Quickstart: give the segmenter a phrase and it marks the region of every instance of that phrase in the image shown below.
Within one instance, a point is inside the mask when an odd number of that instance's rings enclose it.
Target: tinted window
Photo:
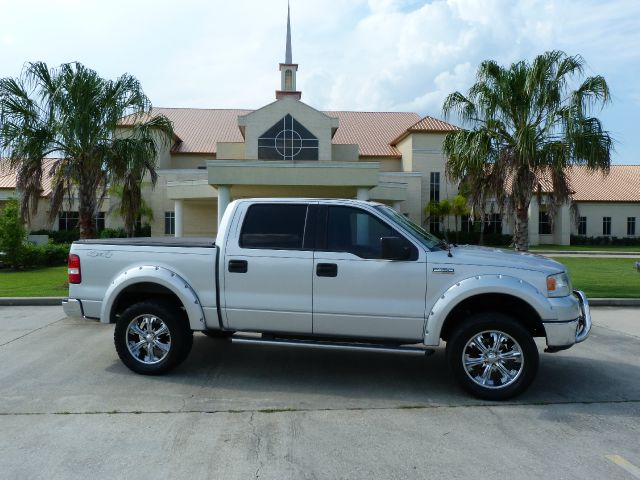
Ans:
[[[381,258],[381,251],[380,238],[385,237],[397,237],[404,238],[391,227],[374,216],[364,211],[349,207],[329,207],[327,222],[327,238],[326,247],[328,251],[341,252],[348,252],[363,258],[373,259]],[[409,248],[416,250],[409,242],[405,240]]]
[[[302,249],[307,207],[306,205],[276,204],[258,204],[249,207],[242,229],[240,239],[240,246],[244,248],[275,249]]]

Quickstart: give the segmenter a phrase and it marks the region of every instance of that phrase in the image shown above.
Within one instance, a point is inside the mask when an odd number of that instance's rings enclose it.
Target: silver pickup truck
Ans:
[[[232,201],[225,213],[216,239],[156,238],[89,240],[73,242],[69,257],[69,298],[62,303],[66,314],[115,323],[114,340],[117,353],[127,367],[140,374],[161,374],[179,365],[190,352],[194,331],[201,331],[210,336],[229,337],[232,342],[426,355],[445,340],[447,360],[457,381],[471,394],[486,399],[505,399],[521,393],[532,383],[538,368],[538,350],[533,337],[546,337],[547,352],[562,350],[586,339],[591,327],[588,302],[583,292],[573,291],[564,265],[540,256],[479,247],[447,245],[384,204],[352,200],[288,199],[254,199]]]

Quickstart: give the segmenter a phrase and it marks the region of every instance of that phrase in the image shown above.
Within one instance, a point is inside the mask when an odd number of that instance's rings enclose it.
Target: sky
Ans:
[[[517,60],[530,60],[546,50],[559,49],[571,55],[581,54],[587,63],[585,75],[604,75],[612,93],[612,103],[595,112],[615,140],[614,164],[640,164],[640,134],[637,129],[637,111],[640,106],[640,0],[291,0],[293,61],[299,64],[297,83],[304,102],[320,110],[407,111],[443,118],[441,107],[445,96],[454,91],[466,91],[473,82],[478,63],[490,58],[505,66]],[[278,63],[284,61],[287,0],[102,0],[0,0],[0,77],[18,77],[26,61],[45,61],[50,67],[77,60],[109,79],[127,72],[137,77],[155,106],[207,108],[259,108],[273,101],[280,82]]]

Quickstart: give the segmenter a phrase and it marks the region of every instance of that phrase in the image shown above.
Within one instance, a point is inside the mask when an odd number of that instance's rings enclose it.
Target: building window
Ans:
[[[164,233],[168,235],[174,235],[175,233],[175,212],[173,211],[167,211],[164,218],[165,220],[165,226]]]
[[[260,136],[258,140],[258,159],[263,160],[318,160],[319,143],[316,137],[289,114],[288,113],[285,117]]]
[[[462,215],[461,218],[461,231],[467,233],[472,232],[473,230],[473,222],[470,216],[471,215]]]
[[[630,236],[635,236],[636,234],[636,221],[635,217],[627,217],[627,235]]]
[[[547,235],[552,233],[552,231],[549,213],[545,211],[539,211],[539,234],[543,235]]]
[[[440,202],[440,172],[430,172],[430,202]]]
[[[580,216],[578,220],[578,235],[586,235],[587,225],[587,217],[583,216]]]
[[[484,233],[491,233],[502,234],[502,220],[501,215],[497,213],[491,214],[485,214],[485,220]]]
[[[611,217],[603,217],[603,235],[611,235]]]
[[[98,212],[94,217],[94,221],[96,232],[100,232],[105,229],[105,212]]]
[[[285,70],[285,84],[284,86],[285,90],[293,90],[292,72],[290,69],[286,69],[288,70]]]
[[[441,217],[437,216],[431,216],[429,220],[429,231],[434,234],[439,234],[441,231]]]
[[[79,220],[79,212],[75,211],[64,211],[59,213],[59,219],[58,230],[63,231],[73,230],[78,228]]]

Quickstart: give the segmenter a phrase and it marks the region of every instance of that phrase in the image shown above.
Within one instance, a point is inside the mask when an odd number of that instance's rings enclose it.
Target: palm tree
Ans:
[[[450,214],[454,216],[456,240],[456,243],[459,243],[459,234],[458,221],[459,217],[469,214],[470,210],[468,206],[467,198],[462,195],[458,194],[453,197],[450,202]]]
[[[137,80],[126,73],[114,81],[101,78],[96,72],[78,63],[63,64],[56,69],[49,69],[44,62],[28,63],[19,78],[0,78],[0,152],[7,156],[10,167],[15,169],[17,174],[17,186],[22,196],[21,212],[26,221],[37,209],[43,174],[43,159],[54,156],[51,166],[52,193],[49,217],[50,222],[56,217],[66,196],[70,201],[76,193],[78,198],[80,238],[92,238],[95,234],[94,217],[102,202],[110,185],[122,183],[124,194],[135,218],[135,210],[140,204],[139,182],[146,173],[150,173],[152,184],[156,181],[155,162],[159,146],[165,148],[174,136],[171,122],[164,116],[150,116],[151,104]],[[116,129],[121,119],[126,116],[131,127],[126,135],[116,135]]]
[[[442,148],[448,157],[447,172],[450,178],[460,180],[469,175],[479,181],[499,202],[507,198],[515,212],[515,230],[514,241],[517,250],[528,250],[528,207],[540,178],[546,178],[554,184],[550,202],[556,206],[567,200],[571,191],[565,170],[573,165],[583,165],[592,170],[609,171],[613,141],[597,117],[591,116],[591,109],[603,106],[610,101],[609,88],[604,78],[598,75],[586,78],[572,91],[573,83],[583,78],[585,62],[581,56],[569,56],[559,51],[550,51],[536,57],[531,63],[520,61],[505,68],[492,61],[484,61],[477,70],[475,83],[465,95],[456,91],[446,98],[443,107],[445,117],[455,112],[469,129],[448,133]]]
[[[110,213],[114,212],[124,219],[124,227],[127,237],[133,237],[136,231],[136,222],[144,218],[149,222],[153,221],[154,217],[152,209],[140,194],[143,184],[141,180],[128,191],[125,191],[124,185],[133,182],[135,178],[129,178],[121,185],[115,185],[110,188],[108,192],[111,198]],[[137,191],[138,195],[134,195]]]
[[[431,218],[438,218],[440,221],[443,217],[447,217],[447,228],[445,228],[443,224],[443,233],[445,237],[447,236],[448,224],[448,216],[451,212],[451,204],[448,199],[444,199],[441,201],[431,201],[424,207],[423,211],[425,218],[425,222],[429,222]],[[439,232],[431,232],[434,233],[441,233]]]

